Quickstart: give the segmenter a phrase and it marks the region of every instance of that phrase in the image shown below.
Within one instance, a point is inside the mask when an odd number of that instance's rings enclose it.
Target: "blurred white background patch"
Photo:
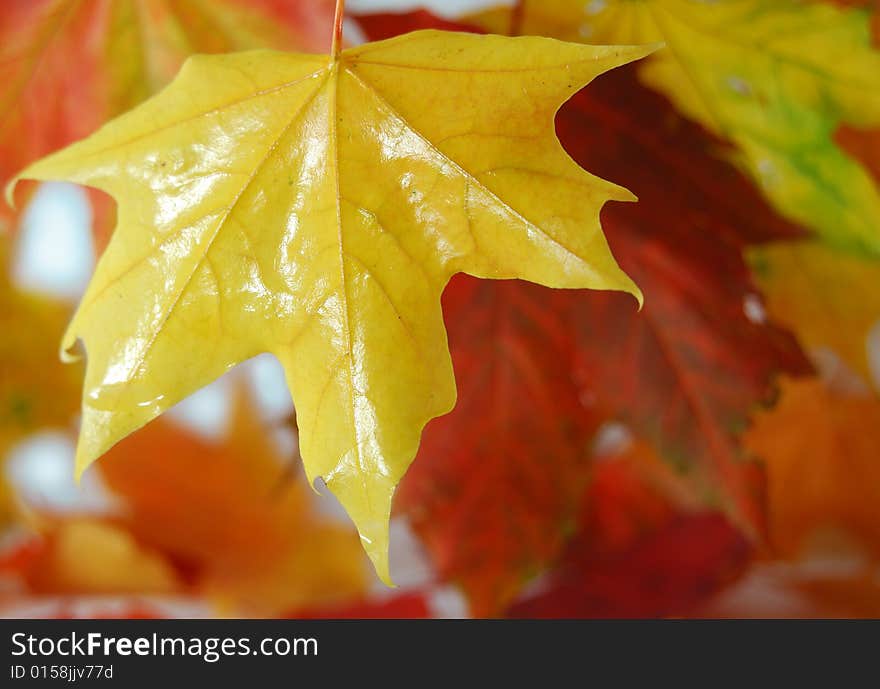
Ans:
[[[91,231],[92,213],[88,198],[84,189],[72,183],[45,183],[39,187],[25,211],[22,222],[21,234],[14,252],[12,277],[14,284],[20,288],[72,301],[77,300],[85,290],[94,266],[94,248]]]
[[[32,435],[12,448],[5,468],[7,476],[16,493],[30,506],[55,512],[101,513],[112,509],[113,501],[105,489],[97,471],[86,471],[79,486],[74,479],[74,465],[75,441],[67,432],[47,430]]]

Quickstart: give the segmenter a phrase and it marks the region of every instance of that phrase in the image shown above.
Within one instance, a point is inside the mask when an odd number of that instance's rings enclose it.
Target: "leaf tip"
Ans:
[[[365,481],[359,474],[351,472],[341,472],[335,475],[325,475],[324,480],[327,487],[338,499],[356,526],[362,547],[367,554],[379,579],[390,588],[395,586],[391,578],[389,557],[391,504],[396,481]],[[308,466],[308,461],[304,458],[304,464]]]
[[[390,572],[389,549],[389,542],[387,530],[385,536],[380,543],[372,540],[364,534],[360,532],[360,538],[363,548],[367,553],[377,575],[383,584],[391,588],[396,588],[396,584],[392,580]]]
[[[638,311],[641,311],[644,305],[644,295],[641,289],[631,277],[622,270],[618,268],[622,281],[612,288],[626,293],[632,296],[636,301],[638,305]]]
[[[661,41],[652,43],[616,46],[615,51],[621,60],[620,65],[625,64],[642,59],[666,47],[666,43]]]
[[[101,456],[106,449],[110,449],[108,445],[101,445],[93,430],[88,428],[89,424],[90,409],[84,405],[82,410],[83,414],[82,426],[78,440],[74,462],[74,479],[77,486],[80,486],[83,475],[88,468]]]
[[[74,470],[74,480],[77,487],[79,488],[81,484],[82,477],[89,464],[90,463],[82,461],[80,457],[77,458]]]
[[[14,210],[18,210],[15,201],[15,192],[20,181],[24,179],[35,180],[45,180],[39,173],[39,167],[44,158],[30,164],[16,173],[7,183],[4,188],[4,198],[7,205]]]
[[[20,178],[20,176],[15,176],[7,183],[4,189],[4,197],[7,205],[14,210],[17,210],[14,197],[15,189]]]
[[[636,300],[638,305],[638,311],[641,312],[644,306],[644,295],[642,291],[638,286],[633,283],[630,293]]]
[[[82,340],[73,335],[70,329],[68,329],[61,341],[59,349],[59,358],[63,363],[68,364],[77,362],[83,359],[83,354],[84,346]]]

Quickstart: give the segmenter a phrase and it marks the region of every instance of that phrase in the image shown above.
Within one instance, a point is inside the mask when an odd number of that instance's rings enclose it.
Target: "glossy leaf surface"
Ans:
[[[302,453],[310,482],[321,475],[352,516],[381,577],[387,581],[387,533],[392,491],[415,454],[423,424],[453,407],[455,391],[438,296],[451,275],[461,271],[485,278],[523,278],[551,286],[638,291],[612,258],[598,223],[598,211],[607,199],[631,200],[629,192],[582,171],[562,150],[550,125],[558,105],[599,73],[648,53],[644,48],[595,48],[537,38],[513,39],[428,31],[345,51],[337,58],[261,51],[190,59],[169,89],[84,140],[29,167],[21,177],[71,180],[103,189],[119,201],[119,225],[64,340],[67,351],[81,337],[89,354],[77,464],[80,472],[120,439],[240,361],[267,350],[280,358],[297,405]]]

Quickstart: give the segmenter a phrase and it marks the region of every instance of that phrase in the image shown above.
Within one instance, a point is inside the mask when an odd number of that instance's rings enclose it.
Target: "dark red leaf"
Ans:
[[[796,236],[800,231],[774,215],[750,184],[731,166],[706,152],[719,144],[698,127],[680,118],[663,98],[637,86],[632,70],[619,69],[592,84],[568,103],[557,119],[557,129],[567,150],[583,167],[633,190],[641,200],[633,204],[610,203],[602,212],[603,224],[616,257],[645,293],[645,307],[639,314],[625,294],[591,293],[576,311],[578,374],[586,394],[657,446],[664,458],[692,471],[697,484],[709,500],[719,503],[739,522],[759,532],[762,522],[761,480],[739,450],[738,437],[754,407],[774,397],[774,377],[781,372],[804,374],[811,368],[792,336],[764,321],[761,302],[740,252],[748,244]]]
[[[392,12],[368,14],[355,14],[354,17],[365,33],[369,36],[370,40],[381,40],[417,30],[428,29],[455,31],[467,31],[479,33],[479,29],[458,22],[446,20],[433,14],[427,10],[422,9],[411,12],[397,13]]]
[[[644,460],[636,455],[630,455],[599,463],[586,498],[579,532],[570,542],[561,566],[544,580],[538,591],[514,604],[507,614],[517,617],[655,617],[684,615],[741,573],[750,559],[751,551],[747,541],[720,513],[707,511],[691,512],[681,507],[646,475]]]

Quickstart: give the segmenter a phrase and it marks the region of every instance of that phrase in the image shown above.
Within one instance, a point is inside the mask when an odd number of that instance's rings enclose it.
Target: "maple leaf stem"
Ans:
[[[345,0],[336,0],[336,5],[333,29],[332,43],[331,48],[331,57],[335,60],[339,53],[341,48],[345,7]]]
[[[512,9],[510,17],[509,34],[511,36],[518,36],[522,33],[522,29],[525,11],[526,0],[517,0]]]

